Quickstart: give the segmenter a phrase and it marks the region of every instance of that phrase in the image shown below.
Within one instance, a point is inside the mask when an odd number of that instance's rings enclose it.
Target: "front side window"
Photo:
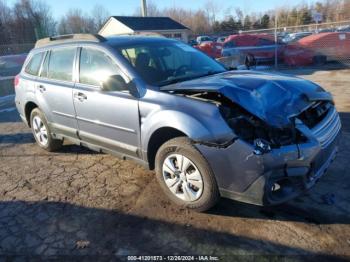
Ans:
[[[25,69],[25,72],[31,75],[36,76],[37,76],[39,71],[40,67],[44,54],[45,53],[41,52],[34,55],[33,56],[28,64]]]
[[[76,49],[77,48],[63,48],[61,49],[53,49],[51,52],[48,66],[48,70],[47,77],[51,79],[67,81],[72,81],[73,69],[73,65]]]
[[[79,82],[83,84],[87,84],[91,85],[100,86],[111,76],[120,75],[120,71],[118,67],[110,57],[103,52],[95,49],[87,48],[82,48],[80,58],[80,73]]]
[[[208,75],[226,71],[226,69],[221,65],[201,52],[181,42],[160,41],[158,42],[147,42],[143,44],[139,44],[134,46],[127,46],[123,47],[119,46],[115,47],[119,52],[131,65],[140,76],[149,84],[159,86],[163,86],[169,84],[188,80]]]

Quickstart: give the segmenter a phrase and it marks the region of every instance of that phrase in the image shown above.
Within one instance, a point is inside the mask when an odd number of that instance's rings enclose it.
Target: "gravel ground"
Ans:
[[[348,166],[350,151],[350,70],[322,72],[300,70],[289,72],[317,82],[333,93],[342,118],[344,129],[339,155],[327,173],[313,189],[301,197],[277,207],[263,208],[224,199],[212,210],[206,213],[197,213],[178,208],[168,201],[161,192],[153,173],[129,161],[123,161],[107,154],[99,154],[67,143],[60,152],[52,153],[44,152],[36,146],[30,130],[20,121],[16,111],[5,111],[0,113],[0,259],[22,258],[45,259],[50,257],[62,260],[113,260],[126,259],[125,255],[174,255],[178,254],[219,256],[222,260],[231,261],[235,259],[255,259],[257,255],[269,260],[273,258],[279,259],[278,255],[287,255],[290,260],[345,260],[350,257],[350,172]]]

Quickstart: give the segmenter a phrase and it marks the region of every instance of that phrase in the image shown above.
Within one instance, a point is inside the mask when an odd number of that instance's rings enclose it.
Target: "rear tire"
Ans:
[[[179,137],[170,140],[163,144],[159,149],[156,155],[156,163],[155,167],[157,179],[164,193],[175,203],[180,206],[193,210],[201,212],[209,209],[217,203],[220,197],[218,188],[215,177],[207,161],[201,153],[195,148],[191,142],[191,140],[185,137]]]
[[[35,139],[37,143],[41,148],[46,150],[50,152],[58,150],[62,145],[63,144],[63,140],[54,139],[52,136],[51,132],[48,125],[45,117],[43,113],[39,108],[36,108],[32,110],[30,118],[30,122],[32,131]]]

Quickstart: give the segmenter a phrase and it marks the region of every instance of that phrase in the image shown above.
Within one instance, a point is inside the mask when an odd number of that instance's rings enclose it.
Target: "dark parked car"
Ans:
[[[23,64],[27,56],[27,54],[20,54],[18,55],[14,55],[0,56],[0,77],[10,76],[14,76],[18,74],[21,70]]]
[[[100,152],[108,152],[124,158],[132,159],[156,171],[157,179],[166,195],[179,205],[201,211],[212,207],[221,196],[259,205],[277,204],[291,199],[312,186],[325,172],[337,153],[337,142],[341,125],[331,94],[312,82],[288,76],[268,74],[249,71],[227,71],[222,65],[195,49],[178,41],[164,38],[123,36],[106,38],[92,35],[68,35],[41,40],[37,42],[35,49],[31,51],[20,74],[15,78],[16,106],[23,121],[30,126],[38,145],[48,151],[57,150],[65,139]]]

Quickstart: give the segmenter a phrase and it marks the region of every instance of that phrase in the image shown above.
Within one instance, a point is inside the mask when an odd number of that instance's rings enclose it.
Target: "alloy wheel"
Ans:
[[[37,142],[43,146],[46,146],[48,143],[48,134],[47,129],[44,123],[40,117],[36,115],[36,116],[33,117],[32,124],[34,132]]]

